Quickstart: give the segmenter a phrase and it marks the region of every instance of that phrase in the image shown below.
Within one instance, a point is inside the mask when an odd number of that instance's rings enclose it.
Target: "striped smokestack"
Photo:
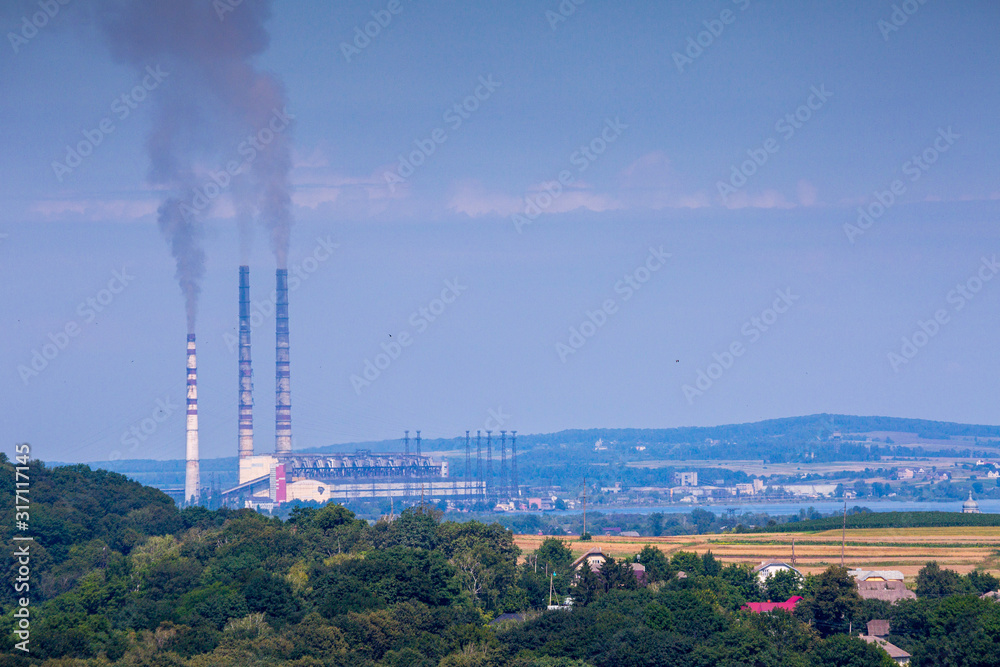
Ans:
[[[288,298],[287,269],[277,269],[276,274],[276,401],[275,452],[277,456],[285,456],[291,453],[290,381],[288,310]]]
[[[197,368],[195,334],[189,333],[187,339],[187,406],[185,500],[186,504],[196,504],[200,498],[199,442],[198,429],[197,388]]]
[[[249,266],[239,266],[239,395],[238,440],[239,459],[249,457],[254,455],[253,430],[253,388],[251,358],[251,338],[249,284]]]

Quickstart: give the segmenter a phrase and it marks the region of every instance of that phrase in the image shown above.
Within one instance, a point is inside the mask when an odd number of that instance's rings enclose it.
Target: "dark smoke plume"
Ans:
[[[291,221],[289,177],[291,145],[287,120],[282,130],[263,135],[271,140],[260,150],[243,150],[251,136],[258,139],[276,114],[286,115],[284,86],[272,75],[258,70],[253,60],[268,47],[268,35],[264,26],[271,13],[271,0],[243,0],[239,2],[199,0],[95,0],[96,14],[115,59],[134,66],[140,77],[152,66],[168,73],[164,82],[147,96],[154,124],[146,143],[151,163],[149,181],[167,192],[158,212],[159,227],[168,240],[177,265],[177,277],[186,301],[189,330],[193,330],[205,260],[199,237],[201,219],[223,194],[232,201],[240,224],[242,254],[247,252],[246,221],[256,216],[267,229],[279,267],[286,263]],[[235,162],[242,164],[238,174],[219,187],[219,175],[226,177],[226,165]]]

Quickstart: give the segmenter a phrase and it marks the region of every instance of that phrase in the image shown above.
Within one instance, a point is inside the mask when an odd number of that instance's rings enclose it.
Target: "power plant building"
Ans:
[[[421,455],[419,431],[415,440],[415,453],[411,453],[408,431],[403,453],[373,453],[364,449],[353,453],[321,454],[293,453],[291,447],[290,363],[287,270],[279,269],[276,274],[276,353],[275,450],[273,454],[254,454],[252,383],[249,308],[249,266],[239,268],[239,409],[238,420],[239,484],[222,493],[224,503],[234,507],[273,505],[294,501],[325,503],[331,500],[344,501],[368,498],[485,498],[487,486],[481,475],[460,480],[450,478],[448,462]],[[511,442],[512,479],[516,481],[515,445]],[[192,435],[189,428],[189,461],[193,452],[197,459],[197,445],[191,446]],[[189,365],[193,374],[193,340],[192,336]],[[193,439],[197,443],[197,425],[195,420]],[[467,434],[467,460],[469,447]]]

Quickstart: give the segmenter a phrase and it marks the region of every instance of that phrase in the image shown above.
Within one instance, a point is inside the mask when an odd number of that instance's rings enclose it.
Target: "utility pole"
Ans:
[[[517,430],[511,432],[511,453],[510,457],[512,493],[515,498],[519,497],[519,493],[516,458],[516,436]]]
[[[477,429],[477,462],[476,471],[477,495],[482,495],[485,499],[485,486],[483,478],[483,464],[482,457],[481,432]]]
[[[587,534],[586,527],[586,494],[587,490],[586,479],[584,476],[583,501],[583,534]]]
[[[487,459],[486,480],[487,498],[491,503],[494,499],[494,480],[493,467],[491,430],[487,430]]]
[[[843,514],[842,535],[841,565],[843,568],[844,564],[844,559],[846,539],[846,514],[847,506],[846,499],[845,497]]]
[[[792,542],[792,546],[791,559],[793,567],[796,563],[795,546],[795,540],[793,537]]]
[[[471,458],[470,435],[470,431],[466,430],[466,444],[465,477],[466,485],[471,477]]]

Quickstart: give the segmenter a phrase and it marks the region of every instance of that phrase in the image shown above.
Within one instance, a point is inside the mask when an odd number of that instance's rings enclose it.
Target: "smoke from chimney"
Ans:
[[[195,334],[189,333],[187,337],[187,402],[185,503],[190,504],[197,503],[200,497],[200,479],[197,386],[197,368]]]
[[[249,266],[239,266],[239,404],[238,427],[238,449],[240,458],[250,457],[254,454],[253,431],[253,387],[251,357],[251,334],[249,284]]]
[[[291,454],[290,379],[288,309],[288,298],[287,269],[279,268],[276,272],[276,307],[275,311],[276,331],[276,394],[275,453],[279,456]]]
[[[287,120],[277,132],[273,120],[276,114],[287,117],[284,87],[272,74],[257,70],[252,60],[266,50],[269,39],[265,24],[271,14],[271,0],[245,0],[229,4],[202,0],[93,0],[93,16],[102,28],[113,57],[146,76],[148,67],[159,73],[163,83],[149,93],[145,106],[153,122],[146,144],[151,163],[148,182],[167,193],[158,211],[159,227],[171,246],[186,307],[188,332],[194,332],[200,283],[205,273],[200,224],[223,193],[232,200],[241,234],[241,255],[249,252],[248,222],[256,216],[268,233],[278,268],[286,267],[291,220],[289,174],[291,165],[290,132]],[[225,184],[212,175],[227,174],[227,164],[242,160],[238,174]],[[238,149],[250,139],[265,146],[250,158]]]

